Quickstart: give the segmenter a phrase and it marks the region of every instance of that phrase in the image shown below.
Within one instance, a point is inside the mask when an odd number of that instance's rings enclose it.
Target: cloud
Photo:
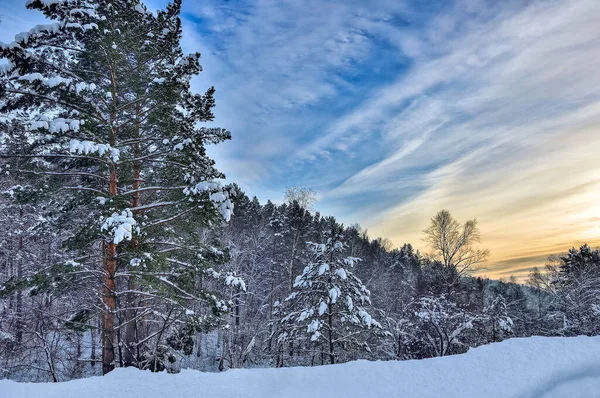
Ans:
[[[320,131],[332,117],[330,111],[332,107],[340,107],[339,93],[355,88],[351,81],[360,70],[357,65],[373,50],[375,44],[364,27],[380,21],[384,13],[369,11],[358,2],[291,1],[280,2],[261,0],[231,3],[217,1],[198,3],[184,2],[185,48],[202,50],[205,73],[194,83],[200,88],[214,83],[217,88],[217,121],[232,130],[234,139],[232,143],[215,148],[213,152],[230,178],[241,181],[251,179],[265,191],[275,184],[279,187],[290,178],[290,173],[283,170],[293,165],[293,154]],[[336,143],[338,149],[350,149],[354,140],[346,138]],[[303,177],[301,172],[294,178]]]
[[[478,217],[484,245],[492,250],[488,275],[524,274],[548,254],[585,242],[600,242],[600,166],[597,155],[600,142],[600,3],[595,0],[538,0],[524,1],[460,0],[424,4],[415,0],[393,1],[258,0],[248,1],[209,0],[201,2],[184,1],[184,50],[201,52],[204,71],[192,84],[199,92],[214,84],[217,90],[216,123],[232,130],[233,141],[210,149],[219,167],[253,196],[278,199],[286,185],[314,186],[321,198],[318,209],[347,223],[360,222],[374,234],[392,238],[396,245],[408,241],[423,249],[420,232],[435,213],[445,207],[461,220]],[[11,12],[3,4],[0,13],[10,17],[0,26],[1,41],[8,32],[29,24],[29,14]],[[150,1],[150,9],[165,5],[165,1]]]
[[[25,7],[25,1],[19,1],[9,0],[0,4],[0,41],[9,43],[13,41],[16,34],[25,31],[27,31],[37,24],[45,23],[45,17],[40,13],[35,11],[27,10]]]
[[[537,259],[555,251],[563,251],[576,241],[599,242],[600,186],[597,178],[600,167],[594,154],[600,145],[600,75],[593,71],[599,66],[600,48],[597,26],[600,4],[594,1],[572,2],[535,2],[524,8],[500,10],[493,18],[476,15],[464,23],[466,28],[439,38],[440,51],[424,49],[417,55],[409,70],[395,81],[377,90],[364,105],[338,119],[327,136],[318,138],[319,144],[338,139],[351,129],[366,132],[383,119],[392,121],[381,125],[377,135],[367,134],[361,146],[370,139],[382,140],[386,148],[381,158],[357,171],[331,190],[330,195],[354,196],[368,193],[373,199],[359,214],[373,233],[393,238],[397,244],[407,241],[417,242],[430,217],[442,208],[448,208],[461,219],[478,217],[486,245],[492,249],[491,269],[502,269],[502,261],[512,254],[537,246],[542,253]],[[422,37],[436,37],[427,30],[415,33],[414,43]],[[461,20],[464,15],[460,14],[453,19]],[[405,126],[398,130],[389,126]],[[510,270],[517,272],[519,264]]]

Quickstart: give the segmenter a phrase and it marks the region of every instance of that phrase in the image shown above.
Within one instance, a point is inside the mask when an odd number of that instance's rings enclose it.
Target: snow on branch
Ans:
[[[57,118],[51,120],[48,116],[43,116],[38,119],[32,122],[29,127],[29,130],[32,131],[43,129],[49,130],[50,133],[61,133],[65,132],[70,131],[78,132],[80,128],[86,122],[83,120],[73,119]]]
[[[208,194],[208,198],[218,210],[225,221],[228,222],[233,214],[233,209],[234,205],[230,198],[231,194],[229,187],[223,187],[219,181],[201,181],[183,189],[184,194],[191,198],[198,197]],[[186,180],[190,180],[190,177],[186,175]]]
[[[95,143],[91,141],[80,141],[76,139],[71,139],[69,146],[70,153],[83,154],[88,155],[86,154],[97,153],[101,156],[108,153],[113,162],[118,162],[120,154],[120,152],[118,149],[114,148],[107,144],[101,144]]]
[[[133,227],[136,225],[136,221],[133,217],[133,213],[128,209],[126,209],[120,213],[122,214],[114,213],[109,217],[105,219],[101,227],[101,231],[108,231],[112,235],[112,239],[115,244],[119,244],[122,240],[131,240],[132,238]]]

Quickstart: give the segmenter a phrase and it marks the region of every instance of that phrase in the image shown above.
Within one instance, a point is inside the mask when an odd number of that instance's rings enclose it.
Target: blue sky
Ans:
[[[200,92],[212,84],[217,88],[216,123],[233,131],[233,141],[210,149],[221,169],[251,195],[280,201],[286,186],[311,186],[320,194],[317,209],[348,223],[360,222],[374,236],[386,236],[398,245],[408,241],[423,249],[420,232],[439,209],[447,208],[460,220],[478,218],[485,246],[493,253],[486,273],[493,276],[525,275],[532,265],[543,265],[544,257],[583,242],[600,243],[600,160],[600,3],[596,0],[482,1],[320,0],[184,1],[184,50],[201,52],[204,71],[193,83]],[[0,41],[10,41],[15,34],[41,22],[37,14],[24,10],[24,0],[2,0],[1,9]],[[163,1],[146,2],[151,10],[164,5]]]

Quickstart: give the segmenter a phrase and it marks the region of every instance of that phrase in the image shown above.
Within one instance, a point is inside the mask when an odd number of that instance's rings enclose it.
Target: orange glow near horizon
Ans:
[[[533,267],[544,267],[547,257],[552,254],[565,253],[570,247],[578,247],[585,243],[593,247],[600,246],[600,162],[597,154],[600,147],[600,130],[596,128],[585,128],[580,130],[559,133],[554,141],[537,142],[529,157],[524,157],[507,164],[490,167],[474,176],[468,173],[466,166],[459,161],[449,166],[450,171],[441,178],[432,179],[432,184],[424,193],[380,216],[375,225],[368,226],[369,230],[380,236],[389,237],[398,246],[408,241],[425,253],[428,249],[422,239],[422,230],[426,228],[431,217],[440,209],[448,209],[460,223],[476,217],[482,236],[481,247],[490,249],[491,256],[478,274],[495,279],[507,278],[513,275],[520,281],[524,281]]]

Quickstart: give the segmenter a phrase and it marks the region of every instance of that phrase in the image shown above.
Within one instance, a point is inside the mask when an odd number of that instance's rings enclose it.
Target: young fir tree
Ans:
[[[489,329],[491,336],[491,342],[497,342],[503,340],[512,334],[513,320],[507,315],[507,306],[505,298],[500,293],[488,307],[484,308],[484,315],[486,319],[486,323]]]
[[[213,318],[228,309],[228,303],[202,288],[204,276],[224,276],[206,267],[225,258],[225,253],[200,241],[199,234],[201,229],[229,219],[233,206],[230,200],[231,190],[218,182],[223,176],[206,155],[205,146],[229,139],[231,134],[224,129],[201,127],[197,123],[213,120],[214,88],[201,95],[190,92],[190,79],[201,71],[198,52],[187,56],[181,50],[180,0],[176,0],[154,16],[138,0],[28,0],[27,7],[41,12],[53,22],[17,35],[14,42],[0,45],[0,57],[9,60],[0,70],[0,112],[27,120],[26,140],[32,145],[3,155],[27,160],[16,172],[39,177],[38,184],[48,197],[61,198],[61,215],[52,226],[71,251],[70,261],[58,265],[23,283],[12,283],[12,287],[36,283],[52,289],[69,281],[72,287],[94,287],[102,320],[103,374],[115,367],[116,338],[120,338],[121,364],[140,366],[152,336],[157,341],[165,337],[167,326],[183,320],[196,326],[213,322]],[[212,306],[211,315],[201,319],[189,308],[193,302],[206,302]],[[149,330],[157,323],[162,330]],[[78,321],[85,323],[81,313]]]
[[[336,363],[336,349],[362,346],[367,348],[359,336],[363,331],[381,329],[381,326],[363,307],[370,304],[370,293],[366,286],[349,270],[361,259],[354,257],[343,257],[345,246],[342,234],[343,228],[329,218],[324,243],[308,243],[315,259],[305,267],[301,275],[296,276],[294,286],[295,290],[286,300],[284,307],[285,315],[282,320],[282,331],[277,339],[282,344],[296,337],[302,336],[314,343],[324,342],[326,352],[330,363]]]

